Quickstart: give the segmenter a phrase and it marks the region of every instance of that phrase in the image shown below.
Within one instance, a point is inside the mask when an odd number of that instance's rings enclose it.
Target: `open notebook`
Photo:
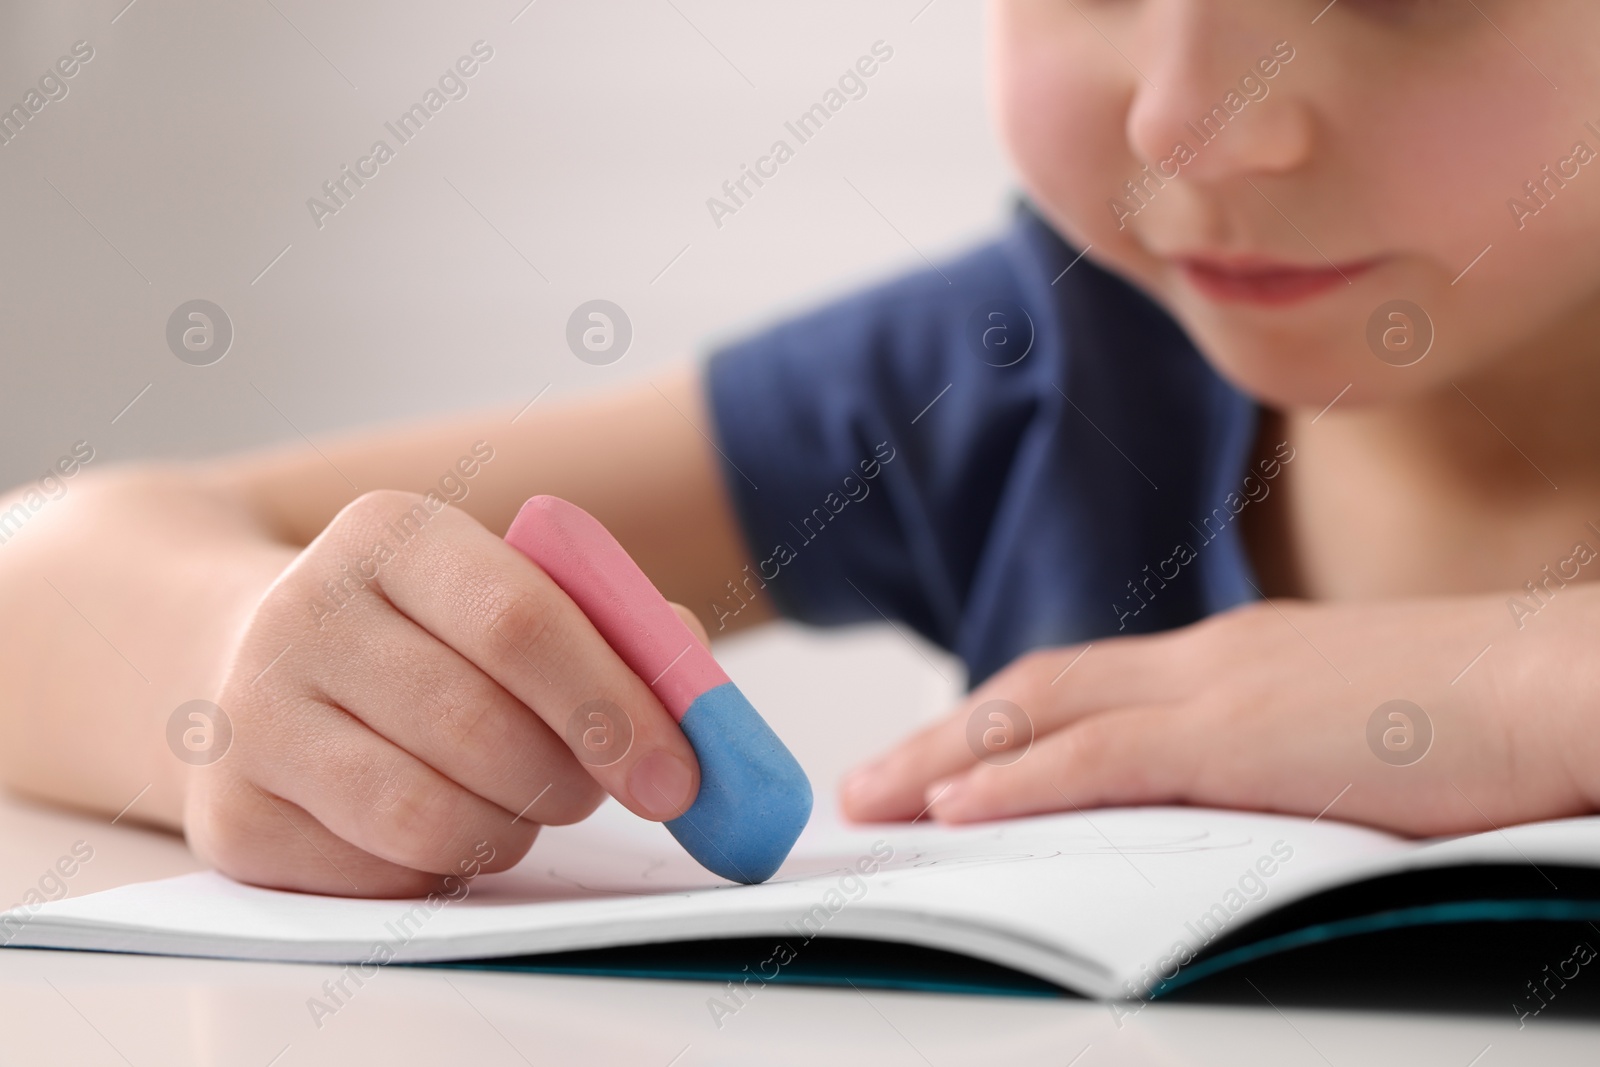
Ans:
[[[1018,992],[1067,990],[1102,998],[1149,998],[1242,962],[1316,941],[1396,927],[1459,922],[1600,920],[1600,816],[1538,824],[1422,844],[1342,823],[1191,808],[1124,809],[1049,816],[950,829],[923,824],[856,827],[814,822],[775,879],[756,887],[731,885],[700,869],[659,826],[639,821],[612,803],[583,825],[545,829],[530,856],[513,871],[477,878],[459,899],[429,902],[332,898],[262,890],[208,872],[139,884],[0,915],[0,938],[12,946],[351,964],[458,962],[532,970],[728,978],[740,989],[827,971],[810,965],[827,958],[836,978],[864,984]],[[943,977],[934,961],[959,958],[976,962],[963,974]],[[725,947],[715,963],[705,964],[707,944]],[[894,958],[883,945],[913,946]]]

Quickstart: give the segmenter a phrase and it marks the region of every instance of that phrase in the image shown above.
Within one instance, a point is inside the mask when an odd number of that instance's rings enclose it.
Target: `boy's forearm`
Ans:
[[[126,818],[180,826],[186,766],[167,749],[167,721],[189,699],[215,699],[236,643],[264,591],[341,508],[369,489],[394,488],[436,493],[500,534],[529,495],[548,493],[569,498],[602,520],[666,595],[711,620],[710,607],[748,561],[716,464],[696,373],[686,370],[661,381],[561,409],[462,417],[376,431],[199,464],[100,469],[80,477],[0,550],[0,610],[10,636],[0,647],[0,781],[22,792],[115,814],[138,795]],[[743,626],[770,616],[770,607],[756,603],[737,620]]]
[[[115,815],[137,798],[123,818],[177,828],[181,823],[184,764],[166,748],[167,721],[178,706],[192,699],[215,699],[232,647],[258,599],[297,551],[250,525],[249,512],[225,486],[186,467],[146,467],[99,471],[83,477],[0,548],[0,612],[7,620],[7,640],[0,644],[0,717],[0,779],[12,789],[41,798]]]
[[[1600,714],[1596,714],[1596,699],[1600,692],[1600,663],[1594,655],[1595,637],[1600,631],[1600,584],[1591,582],[1560,589],[1558,599],[1552,596],[1536,612],[1521,614],[1522,627],[1506,642],[1516,668],[1509,673],[1515,687],[1502,693],[1510,731],[1554,729],[1558,741],[1555,747],[1564,762],[1566,772],[1586,797],[1588,813],[1600,813]],[[1512,590],[1506,600],[1508,621],[1537,600],[1523,590]],[[1501,652],[1498,641],[1491,655]]]
[[[713,630],[718,628],[710,605],[727,596],[726,582],[739,580],[749,559],[710,439],[714,433],[698,368],[685,365],[646,382],[572,402],[544,394],[530,408],[512,407],[348,434],[341,440],[319,440],[316,450],[296,441],[270,453],[228,461],[227,473],[261,526],[288,543],[305,545],[351,500],[369,489],[388,488],[437,494],[501,535],[529,496],[548,493],[572,501],[601,520],[669,600],[687,605]],[[739,615],[738,627],[772,618],[771,606],[761,601]]]

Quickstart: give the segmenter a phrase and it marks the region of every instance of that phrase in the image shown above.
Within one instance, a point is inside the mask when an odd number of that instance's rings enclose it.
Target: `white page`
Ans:
[[[950,828],[924,825],[841,826],[823,819],[810,826],[776,879],[759,886],[732,886],[698,867],[659,826],[647,824],[612,804],[581,826],[545,829],[530,856],[514,870],[476,879],[467,898],[432,910],[412,902],[323,897],[247,887],[208,872],[45,904],[13,936],[10,944],[294,961],[357,962],[372,959],[380,942],[405,961],[464,959],[707,937],[782,935],[802,952],[806,930],[928,945],[987,959],[1093,995],[1116,995],[1123,980],[1162,955],[1193,921],[1221,902],[1265,856],[1274,872],[1246,883],[1262,892],[1232,915],[1228,931],[1280,904],[1363,870],[1392,866],[1415,847],[1382,833],[1333,822],[1188,808],[1110,810]],[[872,861],[874,844],[891,857],[858,881],[847,874],[859,860]]]

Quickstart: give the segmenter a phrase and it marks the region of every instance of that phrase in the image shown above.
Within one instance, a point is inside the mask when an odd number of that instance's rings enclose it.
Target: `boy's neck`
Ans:
[[[1600,331],[1600,299],[1582,311],[1500,357],[1481,370],[1459,377],[1428,406],[1435,409],[1439,434],[1456,436],[1464,448],[1474,432],[1474,422],[1490,432],[1502,449],[1521,450],[1525,466],[1540,468],[1557,487],[1579,489],[1595,485],[1600,467]],[[1472,417],[1463,418],[1462,407]]]
[[[1572,547],[1590,521],[1600,523],[1600,312],[1600,303],[1476,373],[1462,375],[1428,394],[1384,404],[1336,405],[1324,414],[1297,410],[1269,415],[1262,428],[1261,442],[1290,440],[1297,452],[1273,507],[1260,509],[1247,533],[1251,553],[1269,595],[1348,598],[1463,593],[1517,588],[1543,563]]]

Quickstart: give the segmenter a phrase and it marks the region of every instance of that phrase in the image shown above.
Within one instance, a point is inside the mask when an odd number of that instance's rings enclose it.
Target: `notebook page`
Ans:
[[[1415,847],[1381,833],[1333,822],[1198,809],[1126,809],[1057,815],[956,828],[921,825],[844,826],[824,819],[812,825],[776,878],[759,886],[733,886],[700,869],[661,829],[610,805],[584,825],[545,829],[531,855],[512,871],[478,878],[459,900],[380,901],[277,892],[238,884],[213,873],[200,873],[47,904],[14,929],[9,944],[296,961],[348,962],[461,959],[709,937],[773,935],[798,952],[815,935],[877,937],[966,952],[1096,995],[1113,994],[1120,981],[1166,951],[1176,938],[1230,929],[1284,901],[1395,859]]]

